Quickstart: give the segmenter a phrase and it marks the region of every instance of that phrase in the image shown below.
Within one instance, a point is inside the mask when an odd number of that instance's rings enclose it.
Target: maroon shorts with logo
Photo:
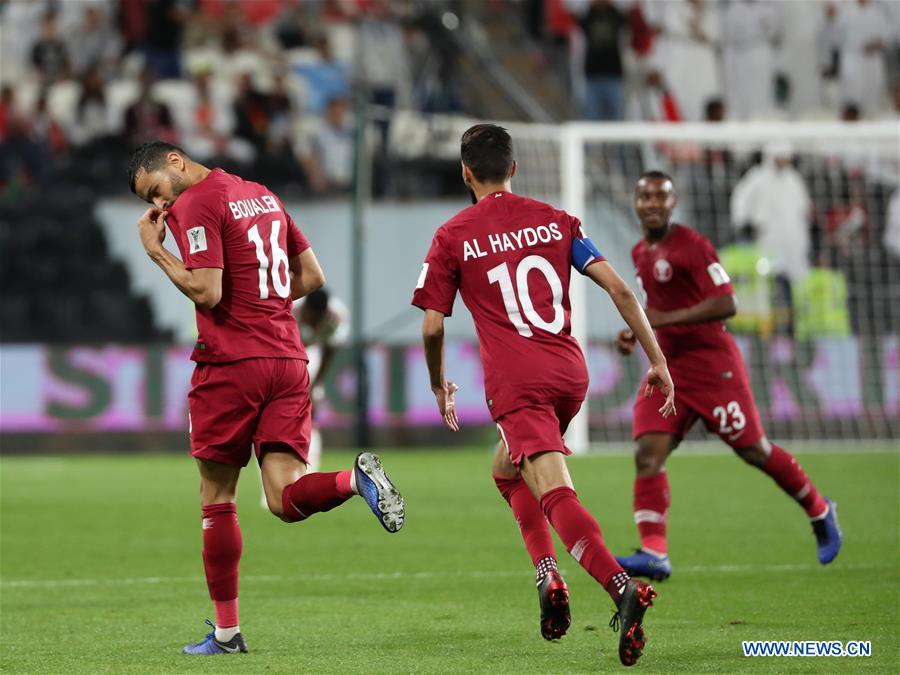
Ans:
[[[669,361],[668,367],[675,386],[675,401],[677,414],[664,419],[658,411],[665,401],[662,395],[656,388],[648,399],[644,397],[645,381],[641,384],[634,407],[633,432],[634,440],[647,433],[668,433],[682,439],[698,419],[702,419],[708,430],[719,435],[727,444],[737,448],[750,446],[765,435],[743,361],[739,356],[729,352],[708,350],[691,353],[689,357],[681,357]]]
[[[192,377],[192,388],[188,395],[189,404],[191,456],[237,466],[246,466],[251,456],[251,445],[255,447],[257,455],[266,450],[265,444],[276,443],[290,448],[306,463],[311,427],[311,410],[307,362],[299,359],[279,358],[250,358],[222,364],[198,363]]]

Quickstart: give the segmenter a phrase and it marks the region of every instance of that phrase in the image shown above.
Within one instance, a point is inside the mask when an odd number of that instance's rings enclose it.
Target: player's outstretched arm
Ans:
[[[631,289],[608,262],[602,261],[588,266],[584,273],[606,291],[614,302],[620,314],[644,349],[651,363],[648,373],[648,385],[644,396],[648,396],[655,385],[666,398],[665,404],[660,408],[660,413],[665,417],[675,413],[674,392],[674,385],[668,370],[665,358],[657,342],[649,321]]]
[[[143,244],[149,256],[163,271],[177,288],[200,308],[211,309],[219,303],[222,293],[222,268],[205,268],[187,269],[182,261],[161,246],[165,236],[165,212],[151,206],[138,221],[139,233]]]
[[[297,300],[324,286],[325,282],[324,273],[312,249],[308,248],[289,260],[289,267],[291,274],[291,283],[290,281],[292,299]]]
[[[454,395],[458,389],[457,385],[446,380],[444,369],[444,314],[433,309],[426,309],[422,328],[425,356],[430,378],[431,387],[436,399],[439,410],[447,427],[453,431],[459,431],[459,422],[455,406]]]

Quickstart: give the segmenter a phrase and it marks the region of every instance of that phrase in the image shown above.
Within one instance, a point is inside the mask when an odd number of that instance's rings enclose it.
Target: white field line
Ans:
[[[360,581],[377,581],[429,579],[465,578],[532,577],[534,572],[505,570],[493,571],[468,570],[448,573],[441,571],[353,573],[341,574],[307,574],[294,576],[276,575],[240,575],[241,582],[258,583]],[[205,577],[197,576],[167,577],[163,576],[145,577],[66,579],[0,579],[0,588],[7,589],[53,588],[92,586],[102,587],[115,586],[202,583]],[[815,564],[792,564],[770,565],[735,564],[714,566],[700,565],[675,568],[677,575],[724,574],[759,572],[767,573],[810,572],[823,567]],[[835,570],[858,571],[884,569],[884,565],[865,563],[837,564]],[[562,570],[567,573],[573,570]]]

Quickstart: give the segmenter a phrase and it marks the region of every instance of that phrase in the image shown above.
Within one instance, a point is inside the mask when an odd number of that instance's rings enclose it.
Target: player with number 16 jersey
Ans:
[[[184,192],[168,210],[166,220],[187,268],[219,268],[223,270],[223,289],[229,289],[214,308],[197,307],[198,339],[191,358],[198,363],[224,363],[252,357],[278,357],[308,360],[292,315],[289,260],[309,249],[310,244],[283,207],[279,199],[261,184],[247,181],[216,168],[203,180]]]
[[[464,133],[461,144],[462,174],[475,203],[438,229],[423,265],[412,302],[425,311],[423,338],[431,385],[446,426],[455,431],[460,427],[454,404],[455,386],[444,377],[443,322],[452,312],[457,291],[472,314],[479,340],[487,405],[501,435],[492,470],[497,488],[510,505],[535,568],[541,612],[540,631],[545,640],[561,639],[570,625],[568,589],[559,572],[548,520],[579,564],[610,594],[622,623],[618,655],[626,666],[636,662],[644,648],[643,617],[655,594],[651,586],[629,579],[606,548],[599,525],[578,499],[563,459],[569,452],[562,437],[587,394],[588,374],[580,347],[571,334],[569,287],[571,268],[588,277],[607,291],[651,358],[649,382],[661,390],[666,400],[658,412],[666,416],[674,413],[674,390],[664,359],[637,299],[585,233],[577,219],[544,203],[511,193],[511,181],[516,169],[509,133],[494,124],[479,124]]]
[[[196,306],[198,338],[191,358],[197,363],[188,396],[191,455],[196,458],[201,480],[203,562],[216,620],[206,638],[183,649],[184,654],[205,655],[247,652],[238,621],[238,568],[243,546],[235,501],[240,472],[256,451],[269,510],[284,522],[296,522],[341,505],[355,494],[362,496],[385,529],[395,533],[403,525],[404,503],[374,454],[361,452],[351,470],[328,473],[308,473],[311,409],[307,357],[291,312],[292,302],[323,286],[324,275],[309,243],[274,194],[264,186],[197,163],[178,147],[156,140],[138,147],[132,156],[129,168],[130,189],[150,205],[138,222],[139,236],[149,257]],[[174,237],[182,259],[163,248],[166,225]]]

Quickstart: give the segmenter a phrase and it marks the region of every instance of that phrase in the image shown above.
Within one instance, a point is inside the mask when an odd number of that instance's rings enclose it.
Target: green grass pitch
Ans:
[[[245,541],[241,572],[241,624],[251,652],[240,656],[192,657],[179,654],[180,647],[205,635],[203,619],[212,615],[202,573],[196,469],[186,456],[158,455],[2,459],[2,535],[0,592],[2,671],[13,673],[293,673],[502,672],[563,673],[619,670],[615,637],[607,627],[613,606],[605,594],[558,545],[559,559],[572,593],[573,626],[563,641],[548,644],[539,636],[537,599],[530,565],[508,508],[492,484],[488,450],[381,451],[386,467],[407,499],[407,523],[399,535],[386,534],[359,499],[302,523],[285,525],[258,507],[258,477],[247,473],[238,506]],[[898,545],[898,453],[887,446],[880,452],[799,453],[801,461],[826,494],[838,499],[845,547],[830,568],[818,566],[812,535],[802,512],[764,476],[728,454],[673,456],[669,466],[673,497],[669,529],[675,576],[657,586],[659,597],[645,619],[649,641],[639,672],[898,672],[900,549]],[[590,456],[570,459],[571,472],[581,498],[599,520],[613,552],[625,553],[637,543],[631,514],[632,466],[627,456]],[[746,658],[741,655],[742,639],[872,641],[871,658]],[[350,466],[352,453],[326,451],[325,470]]]

